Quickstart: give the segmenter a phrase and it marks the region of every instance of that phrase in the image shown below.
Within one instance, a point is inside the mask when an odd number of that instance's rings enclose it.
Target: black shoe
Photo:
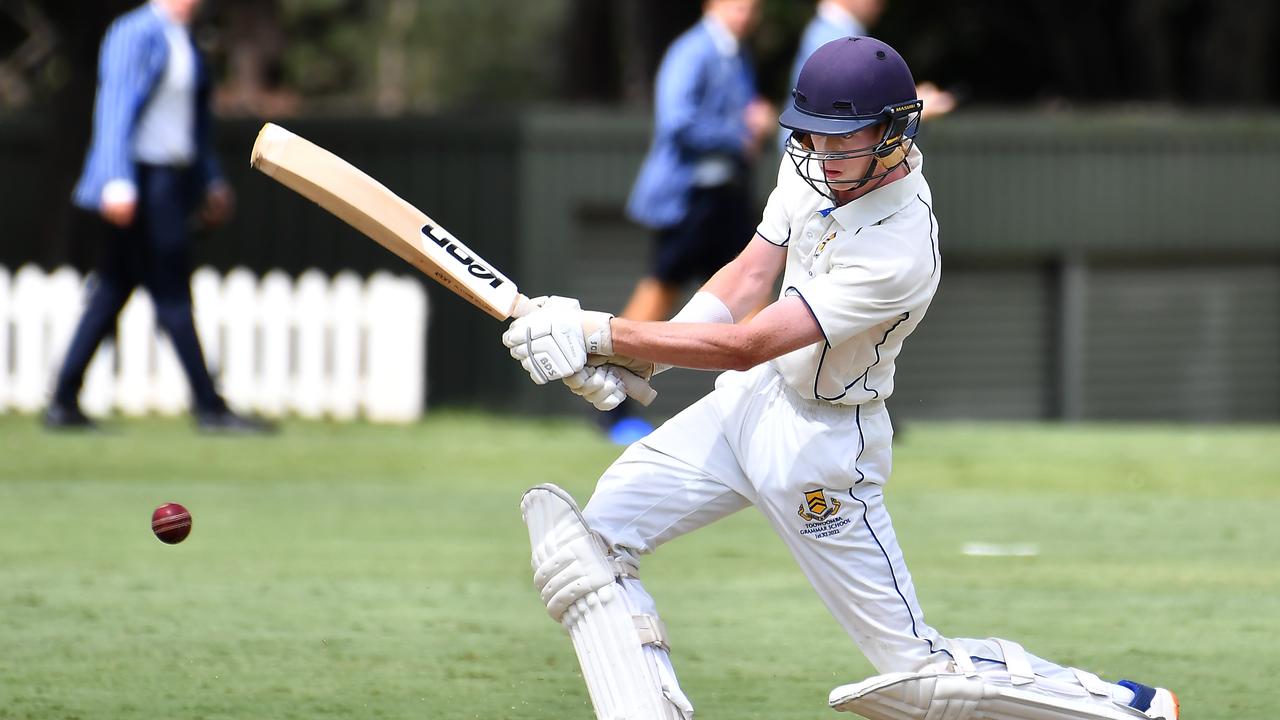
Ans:
[[[198,429],[202,432],[224,434],[268,434],[276,432],[277,428],[275,424],[255,416],[241,415],[225,408],[220,410],[206,411],[198,411],[194,414]]]
[[[77,404],[66,405],[61,403],[53,402],[46,409],[42,419],[44,425],[47,429],[56,430],[68,430],[89,431],[98,429],[96,423],[82,412]]]

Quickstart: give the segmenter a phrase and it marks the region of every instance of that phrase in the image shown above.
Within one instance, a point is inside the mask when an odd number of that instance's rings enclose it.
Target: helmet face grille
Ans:
[[[873,183],[878,184],[907,159],[918,130],[923,102],[916,100],[910,103],[885,109],[876,115],[876,122],[884,122],[884,128],[876,142],[866,146],[838,151],[819,151],[815,149],[811,134],[796,130],[786,144],[785,150],[799,176],[818,193],[834,203],[838,201],[838,191],[826,177],[824,163],[872,156],[876,159],[869,164],[866,172],[860,180],[837,182],[841,190],[856,190]]]

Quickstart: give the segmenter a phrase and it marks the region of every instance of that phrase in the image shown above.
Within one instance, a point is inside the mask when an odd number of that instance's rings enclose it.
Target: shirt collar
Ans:
[[[739,51],[739,41],[720,20],[709,14],[703,16],[703,23],[711,37],[713,44],[721,56],[728,58],[736,56]]]
[[[817,14],[829,23],[838,27],[845,31],[848,36],[861,36],[866,34],[866,30],[856,17],[845,8],[832,0],[822,0],[817,9]]]
[[[829,211],[830,216],[846,230],[859,228],[874,224],[890,216],[910,203],[922,189],[923,179],[922,171],[923,157],[920,151],[913,145],[906,160],[910,169],[908,175],[872,191],[846,204]]]

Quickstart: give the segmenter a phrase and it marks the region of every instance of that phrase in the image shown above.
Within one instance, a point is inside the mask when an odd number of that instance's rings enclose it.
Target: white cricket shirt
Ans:
[[[770,361],[788,385],[803,397],[852,406],[889,397],[894,387],[894,363],[904,341],[923,318],[937,288],[941,272],[937,227],[930,191],[922,173],[923,155],[914,146],[907,157],[910,174],[837,208],[800,178],[790,157],[783,157],[777,182],[756,232],[765,240],[788,249],[781,296],[796,295],[805,302],[820,326],[826,340],[792,352]]]

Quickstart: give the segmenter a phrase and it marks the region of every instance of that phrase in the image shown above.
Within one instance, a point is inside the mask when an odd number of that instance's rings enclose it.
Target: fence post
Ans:
[[[361,387],[361,349],[364,337],[361,289],[361,281],[353,272],[341,272],[333,279],[331,292],[333,324],[331,350],[331,374],[328,397],[328,409],[333,418],[340,420],[350,420],[357,416],[363,391]]]
[[[279,417],[285,413],[289,394],[288,385],[290,365],[290,329],[300,311],[307,312],[306,308],[293,303],[292,281],[282,271],[274,270],[267,273],[261,282],[257,307],[257,321],[259,325],[259,354],[260,368],[256,408],[260,412],[270,417]]]
[[[297,355],[293,407],[301,417],[315,419],[323,416],[325,408],[325,328],[328,323],[329,307],[327,295],[328,280],[317,270],[312,269],[303,273],[297,282],[295,300],[299,310],[296,317]]]
[[[13,281],[14,333],[15,342],[12,405],[23,412],[33,412],[41,407],[46,384],[45,333],[47,290],[45,274],[35,265],[25,265],[17,271]]]
[[[223,351],[224,366],[222,370],[225,398],[231,406],[241,408],[252,408],[256,389],[254,360],[256,280],[246,268],[238,267],[229,272],[224,280],[222,313],[224,346]]]

